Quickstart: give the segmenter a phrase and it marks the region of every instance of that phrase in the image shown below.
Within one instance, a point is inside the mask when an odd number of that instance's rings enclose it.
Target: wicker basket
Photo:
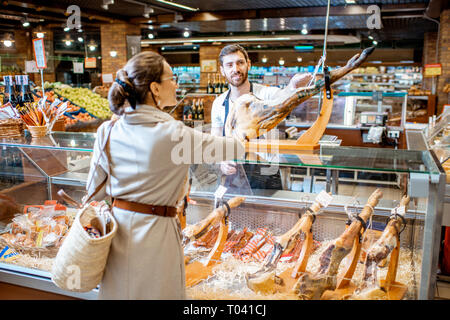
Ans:
[[[0,120],[0,138],[6,138],[19,137],[23,136],[24,126],[24,122],[20,119],[3,119],[5,120]]]
[[[47,127],[45,126],[27,126],[27,127],[30,132],[32,137],[36,138],[41,137],[43,137],[47,135]]]

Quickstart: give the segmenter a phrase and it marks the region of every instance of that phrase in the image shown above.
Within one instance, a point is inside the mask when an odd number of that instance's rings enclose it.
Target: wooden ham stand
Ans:
[[[274,140],[254,139],[246,143],[246,151],[255,152],[266,152],[271,153],[275,152],[284,153],[293,153],[301,151],[313,151],[320,148],[319,142],[325,131],[330,118],[333,106],[333,93],[330,89],[331,96],[328,100],[326,96],[326,91],[324,88],[324,94],[322,106],[319,116],[312,126],[295,141],[291,140]]]
[[[407,290],[406,285],[395,281],[397,273],[399,256],[400,248],[400,242],[399,235],[397,232],[396,237],[396,246],[391,253],[391,255],[387,274],[385,279],[380,281],[380,287],[386,292],[388,300],[402,300]]]
[[[312,252],[313,244],[313,235],[311,229],[307,230],[302,230],[305,235],[304,243],[302,245],[301,251],[299,257],[296,262],[294,268],[289,268],[277,276],[283,280],[283,286],[277,290],[283,292],[290,292],[295,284],[299,276],[306,271],[306,267],[310,256]]]
[[[200,261],[195,261],[185,266],[186,280],[186,287],[188,288],[197,284],[203,280],[209,277],[212,272],[213,267],[219,264],[219,260],[223,251],[226,241],[228,234],[229,228],[226,216],[220,221],[220,227],[218,237],[213,248],[204,263],[198,262]]]

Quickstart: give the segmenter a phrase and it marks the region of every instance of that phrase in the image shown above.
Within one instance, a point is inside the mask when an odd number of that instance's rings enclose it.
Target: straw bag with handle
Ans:
[[[108,175],[103,182],[99,185],[93,193],[84,200],[82,206],[77,213],[71,228],[70,229],[67,236],[58,252],[52,267],[52,280],[59,288],[70,291],[81,292],[86,292],[96,288],[102,279],[108,256],[112,240],[117,231],[117,223],[112,215],[110,207],[104,201],[98,202],[95,201],[89,202],[107,183]],[[90,225],[100,231],[101,235],[99,238],[91,237],[83,227]],[[106,148],[114,122],[112,120],[107,129],[106,137],[101,150],[107,153]],[[94,171],[98,168],[100,156],[98,157]]]

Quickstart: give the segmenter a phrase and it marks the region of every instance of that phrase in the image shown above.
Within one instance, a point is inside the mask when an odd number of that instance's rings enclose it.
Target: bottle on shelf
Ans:
[[[212,75],[208,74],[208,80],[207,89],[207,93],[210,94],[214,93],[213,90],[214,92],[213,86],[211,82],[211,76]]]
[[[215,82],[215,92],[216,94],[220,94],[221,93],[220,90],[220,86],[219,73],[216,73],[215,78],[216,79]]]
[[[196,120],[196,100],[194,99],[192,103],[192,106],[190,118],[189,120]]]
[[[4,76],[5,91],[4,104],[8,102],[10,102],[14,108],[15,107],[18,103],[15,92],[13,77],[14,76]]]
[[[200,105],[198,113],[198,120],[202,120],[203,122],[204,118],[204,108],[203,99],[200,100]]]
[[[189,107],[190,109],[189,103],[186,101],[183,106],[183,121],[187,121],[188,119]]]

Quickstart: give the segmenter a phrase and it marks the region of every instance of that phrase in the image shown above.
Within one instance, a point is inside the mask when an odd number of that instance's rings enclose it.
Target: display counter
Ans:
[[[401,234],[400,263],[397,279],[408,287],[404,299],[433,299],[435,287],[445,184],[445,174],[435,155],[428,150],[419,151],[372,148],[340,147],[322,146],[317,152],[301,154],[261,154],[247,153],[244,160],[234,161],[242,174],[230,179],[224,199],[230,199],[236,196],[245,196],[245,202],[231,211],[229,218],[230,229],[237,233],[244,229],[253,233],[263,229],[275,237],[289,230],[297,222],[299,212],[312,204],[316,196],[324,189],[333,195],[330,204],[322,210],[312,228],[315,244],[315,252],[307,268],[314,268],[321,248],[344,232],[349,215],[362,210],[373,191],[378,188],[384,194],[374,209],[367,229],[383,231],[386,225],[386,221],[405,193],[412,198],[405,214],[405,229]],[[95,138],[95,133],[74,133],[54,132],[49,136],[39,139],[33,139],[27,134],[22,138],[1,139],[0,187],[1,193],[12,197],[21,205],[42,205],[47,200],[57,199],[56,191],[63,189],[75,200],[80,201],[83,196]],[[187,289],[188,297],[195,299],[275,299],[284,297],[257,294],[246,287],[244,274],[247,270],[261,266],[262,261],[252,259],[244,261],[224,252],[214,277]],[[25,251],[19,253],[19,259],[0,263],[0,281],[6,283],[84,299],[95,299],[97,290],[82,294],[64,292],[51,283],[49,273],[53,259],[52,255],[47,255],[42,244],[38,255]],[[214,208],[216,201],[214,193],[227,177],[223,177],[218,166],[214,164],[197,164],[191,166],[192,185],[190,195],[197,203],[188,205],[186,217],[187,224],[194,224],[208,215]],[[269,174],[269,180],[279,179],[280,187],[259,181],[256,188],[254,183],[255,175],[249,175],[249,167],[259,176]],[[203,259],[208,248],[190,246],[189,255],[193,261]],[[363,263],[359,263],[352,280],[356,284],[361,281]],[[289,263],[280,261],[279,268],[284,269]],[[4,231],[9,221],[3,221]],[[385,274],[387,267],[379,273]]]

